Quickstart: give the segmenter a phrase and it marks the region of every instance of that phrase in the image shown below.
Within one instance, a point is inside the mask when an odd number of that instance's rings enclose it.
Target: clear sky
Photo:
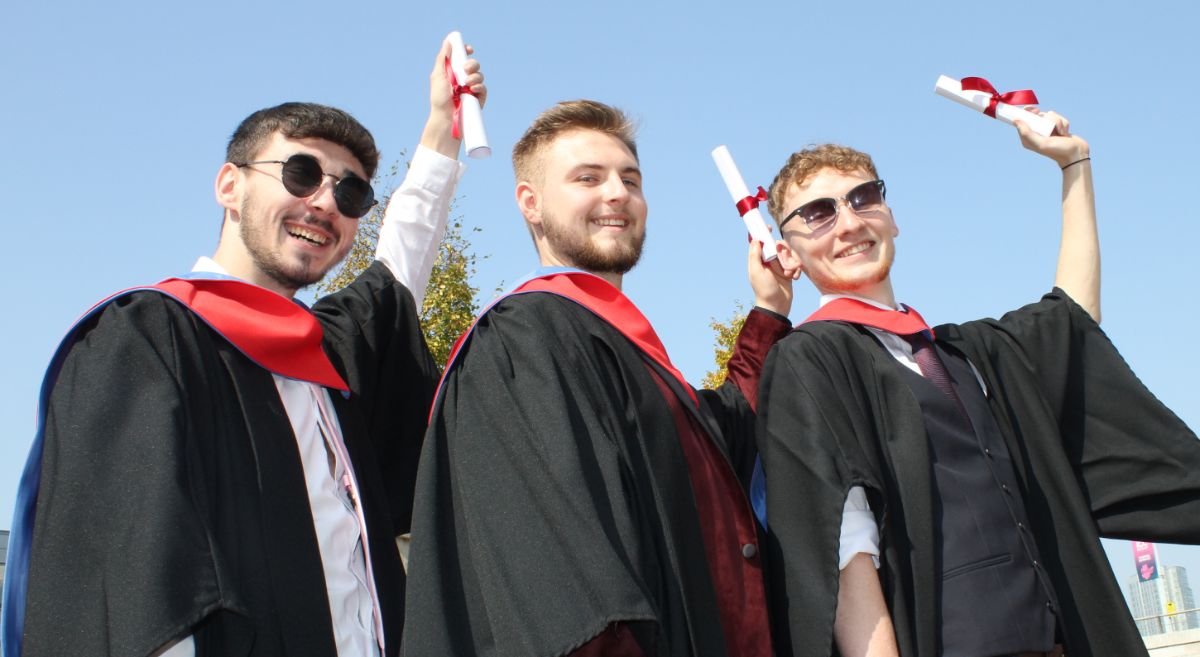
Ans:
[[[440,39],[457,28],[476,46],[492,93],[484,117],[496,156],[469,164],[456,205],[483,260],[475,282],[487,293],[532,269],[535,255],[514,203],[509,148],[536,114],[558,100],[588,97],[622,106],[642,123],[639,143],[650,214],[644,262],[626,278],[626,292],[648,314],[683,373],[697,383],[712,362],[711,317],[728,318],[736,301],[753,301],[744,276],[746,238],[708,153],[727,143],[750,184],[768,185],[788,154],[808,143],[837,141],[874,154],[901,230],[894,280],[898,296],[934,323],[995,316],[1037,298],[1052,285],[1058,237],[1060,174],[1052,163],[1022,149],[1012,129],[934,95],[937,75],[988,77],[1001,91],[1030,87],[1092,144],[1104,265],[1104,327],[1141,378],[1193,428],[1200,424],[1191,373],[1200,368],[1200,347],[1165,327],[1200,325],[1200,308],[1191,291],[1200,241],[1197,182],[1196,4],[1182,2],[928,3],[823,2],[722,3],[342,2],[48,2],[13,2],[6,11],[0,48],[1,190],[10,240],[4,270],[9,304],[0,331],[8,350],[0,398],[0,528],[9,526],[16,482],[32,436],[37,389],[46,363],[66,327],[93,302],[116,290],[183,272],[214,249],[221,215],[211,191],[229,133],[251,111],[288,100],[314,100],[348,109],[375,133],[387,164],[415,145],[427,110],[427,80]],[[1200,574],[1200,549],[1163,548],[1161,559]],[[801,280],[792,316],[798,322],[814,308],[817,294]],[[1108,545],[1122,582],[1134,569],[1126,543]]]

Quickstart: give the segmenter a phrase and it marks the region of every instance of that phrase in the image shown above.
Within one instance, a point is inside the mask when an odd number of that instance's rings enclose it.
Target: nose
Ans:
[[[604,190],[605,201],[610,203],[623,202],[628,199],[630,192],[622,177],[619,172],[615,172],[605,181]]]
[[[837,205],[838,215],[836,219],[836,229],[841,233],[847,233],[855,231],[862,226],[864,222],[861,216],[854,210],[846,199],[842,198],[837,200]]]
[[[334,191],[337,179],[330,174],[324,174],[321,183],[317,188],[310,196],[306,198],[306,203],[315,214],[324,215],[331,218],[338,213]]]

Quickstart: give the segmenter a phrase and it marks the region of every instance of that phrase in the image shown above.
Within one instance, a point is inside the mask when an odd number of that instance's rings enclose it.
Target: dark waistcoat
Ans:
[[[966,359],[955,351],[935,345],[970,420],[964,416],[953,400],[924,378],[898,363],[906,373],[905,379],[921,406],[933,461],[936,558],[942,572],[940,594],[942,653],[945,657],[986,657],[1052,649],[1055,639],[1057,602],[1050,582],[1041,567],[1010,456],[979,383]]]

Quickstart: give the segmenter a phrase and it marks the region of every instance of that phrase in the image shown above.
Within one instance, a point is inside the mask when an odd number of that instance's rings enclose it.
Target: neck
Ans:
[[[622,281],[623,277],[621,274],[594,272],[589,272],[605,280],[619,291],[622,291]]]
[[[892,308],[898,308],[889,277],[873,285],[866,285],[851,289],[835,289],[818,286],[818,290],[824,295],[851,295],[874,301]]]
[[[237,250],[228,248],[223,242],[211,257],[219,265],[230,275],[247,282],[272,291],[288,299],[293,298],[297,290],[280,285],[277,281],[261,272],[254,264],[248,254],[241,253]]]
[[[543,253],[539,255],[540,265],[544,267],[567,267],[579,269],[586,271],[605,280],[619,291],[622,291],[622,285],[623,275],[617,273],[592,271],[579,266],[575,263],[571,262],[564,262],[553,254]]]

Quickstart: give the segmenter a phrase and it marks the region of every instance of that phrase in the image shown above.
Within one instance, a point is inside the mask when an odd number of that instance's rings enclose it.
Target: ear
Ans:
[[[217,175],[214,188],[216,200],[227,212],[227,217],[232,213],[237,213],[241,209],[244,182],[239,167],[227,161],[220,169]]]
[[[541,224],[540,199],[540,195],[537,189],[530,183],[526,181],[519,181],[515,190],[515,196],[517,204],[526,221],[531,224]]]
[[[803,271],[803,265],[798,255],[790,246],[786,240],[777,240],[777,252],[780,265],[785,269],[792,270]]]

